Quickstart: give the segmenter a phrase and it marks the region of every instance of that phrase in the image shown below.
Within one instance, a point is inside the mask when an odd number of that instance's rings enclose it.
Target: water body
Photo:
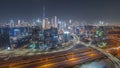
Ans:
[[[82,65],[78,65],[72,68],[107,68],[107,67],[103,62],[99,61],[98,62],[96,61],[94,62],[86,63]]]

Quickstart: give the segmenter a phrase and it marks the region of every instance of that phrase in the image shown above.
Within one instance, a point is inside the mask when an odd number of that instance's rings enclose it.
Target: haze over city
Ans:
[[[119,23],[120,21],[120,13],[119,15],[120,9],[120,3],[119,5],[120,1],[118,0],[0,0],[0,22],[5,22],[7,20],[11,20],[9,19],[17,20],[19,19],[28,20],[26,21],[38,18],[42,18],[43,10],[43,5],[45,8],[46,17],[51,18],[55,16],[59,17],[60,18],[65,20],[68,19],[78,20],[78,21],[95,22],[101,20],[113,23]]]

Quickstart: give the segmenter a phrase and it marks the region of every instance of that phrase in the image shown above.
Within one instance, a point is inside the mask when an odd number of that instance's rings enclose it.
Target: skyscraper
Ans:
[[[10,20],[10,27],[14,27],[15,25],[14,20]]]
[[[58,26],[58,22],[57,17],[56,15],[52,21],[52,27],[57,28]]]
[[[42,24],[42,28],[45,29],[45,6],[43,6],[43,17]]]
[[[44,26],[45,24],[44,29],[50,29],[50,23],[48,19],[48,18],[45,19],[45,23]]]
[[[21,24],[21,20],[18,20],[18,24],[17,24],[20,28]]]

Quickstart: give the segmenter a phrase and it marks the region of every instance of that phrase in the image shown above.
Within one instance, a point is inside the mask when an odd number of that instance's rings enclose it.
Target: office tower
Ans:
[[[57,16],[55,16],[54,21],[54,25],[56,29],[58,26],[57,20]]]
[[[14,21],[15,20],[10,20],[10,27],[14,27],[15,26]]]
[[[54,28],[58,28],[58,21],[57,23],[58,19],[57,21],[57,16],[55,16],[54,19],[51,20],[52,24],[53,29]]]
[[[21,20],[18,20],[18,25],[20,28],[21,24]]]
[[[50,23],[47,17],[45,20],[45,25],[44,29],[50,29]]]
[[[43,17],[42,24],[42,28],[45,29],[45,6],[43,6]]]

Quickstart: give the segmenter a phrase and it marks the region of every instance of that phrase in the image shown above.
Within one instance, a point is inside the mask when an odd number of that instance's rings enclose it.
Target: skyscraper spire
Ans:
[[[43,19],[42,28],[45,29],[45,17],[46,19],[45,14],[45,6],[43,6]]]
[[[43,4],[43,19],[47,18],[44,16],[46,15],[45,12],[45,6]]]

